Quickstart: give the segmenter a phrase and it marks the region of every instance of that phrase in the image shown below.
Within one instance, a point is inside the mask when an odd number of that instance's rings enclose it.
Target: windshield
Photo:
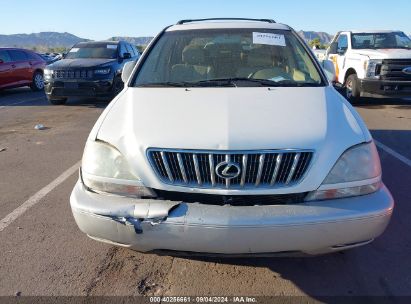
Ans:
[[[173,31],[164,33],[151,50],[138,73],[134,85],[139,86],[277,86],[316,86],[323,85],[322,79],[309,53],[291,31],[264,29],[203,29],[199,30]]]
[[[400,48],[411,49],[411,41],[409,37],[402,32],[391,32],[387,33],[370,33],[352,34],[352,49],[385,49]]]
[[[87,44],[77,45],[72,48],[68,53],[65,58],[66,59],[94,58],[96,59],[100,58],[103,59],[113,59],[117,58],[117,44],[105,44],[97,43],[95,44]]]

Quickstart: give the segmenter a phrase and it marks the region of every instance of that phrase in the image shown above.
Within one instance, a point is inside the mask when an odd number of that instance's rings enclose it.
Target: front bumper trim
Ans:
[[[195,203],[176,202],[171,206],[168,201],[149,200],[160,204],[161,216],[133,217],[136,212],[119,214],[119,210],[137,210],[139,215],[150,214],[150,205],[143,200],[102,195],[87,191],[79,181],[73,190],[70,201],[74,217],[80,229],[92,238],[140,251],[172,251],[232,255],[296,252],[307,254],[319,254],[337,251],[362,245],[377,237],[385,230],[392,213],[394,202],[388,190],[383,186],[379,191],[365,196],[327,201],[303,203],[295,205],[249,206],[238,207],[206,205]],[[140,233],[136,233],[136,223],[130,222],[129,218],[137,219]],[[126,216],[130,214],[128,220],[117,220]]]

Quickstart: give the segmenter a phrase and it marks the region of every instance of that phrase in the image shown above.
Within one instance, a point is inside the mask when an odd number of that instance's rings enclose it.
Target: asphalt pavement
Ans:
[[[72,216],[69,204],[69,196],[77,178],[76,170],[66,171],[78,163],[81,157],[85,141],[92,126],[107,104],[90,99],[74,99],[64,106],[50,106],[42,92],[34,93],[25,88],[0,92],[0,221],[13,213],[17,217],[0,231],[0,296],[63,295],[204,295],[246,295],[250,296],[299,295],[308,296],[314,300],[322,296],[383,295],[390,297],[401,295],[411,296],[411,186],[411,100],[367,99],[356,107],[380,145],[380,153],[383,169],[383,179],[395,198],[396,206],[392,220],[386,232],[371,244],[345,252],[322,256],[305,258],[261,258],[233,259],[211,258],[184,258],[144,254],[94,241],[79,231]],[[47,194],[37,201],[31,199],[40,191]],[[45,130],[34,130],[35,124],[44,124]],[[48,188],[43,188],[60,177],[59,182]],[[21,211],[21,205],[28,202],[31,207]]]

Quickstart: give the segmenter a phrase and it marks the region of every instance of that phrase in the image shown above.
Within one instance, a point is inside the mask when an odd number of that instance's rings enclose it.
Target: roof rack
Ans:
[[[206,18],[202,19],[186,19],[178,21],[176,24],[179,25],[192,22],[207,21],[225,21],[223,20],[232,21],[255,21],[271,23],[277,23],[272,19],[262,19],[244,18]]]

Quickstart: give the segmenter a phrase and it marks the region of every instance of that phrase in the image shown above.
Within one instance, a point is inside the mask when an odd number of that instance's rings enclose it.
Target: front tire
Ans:
[[[44,89],[44,84],[43,73],[39,72],[41,71],[37,71],[33,74],[33,78],[32,83],[30,86],[30,88],[34,91],[40,91]]]
[[[124,84],[121,78],[122,77],[116,77],[113,82],[113,87],[112,91],[113,93],[113,97],[117,96],[123,89],[124,88]]]
[[[359,81],[357,76],[356,74],[352,74],[347,77],[345,84],[345,95],[348,101],[352,103],[358,102],[360,98],[361,94]]]

